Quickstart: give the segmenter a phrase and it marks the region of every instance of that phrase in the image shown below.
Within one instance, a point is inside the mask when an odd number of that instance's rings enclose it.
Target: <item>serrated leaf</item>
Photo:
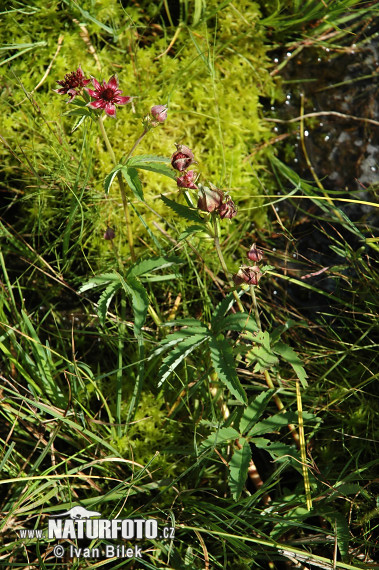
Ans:
[[[139,155],[141,156],[136,156],[129,159],[126,164],[129,167],[151,171],[159,173],[168,177],[175,180],[177,175],[173,169],[169,166],[170,162],[169,158],[151,155]]]
[[[230,473],[229,474],[229,486],[234,500],[238,500],[246,481],[248,473],[248,468],[252,457],[249,443],[244,438],[240,438],[240,444],[242,444],[242,448],[235,450],[229,464]]]
[[[231,292],[217,305],[213,312],[213,315],[211,321],[212,330],[216,330],[219,322],[223,320],[225,315],[231,308],[235,302],[234,292]]]
[[[137,262],[129,269],[128,274],[132,274],[135,276],[141,276],[147,273],[159,270],[164,269],[171,266],[183,263],[183,261],[179,257],[173,256],[171,257],[163,257],[151,258],[143,260]]]
[[[196,225],[192,225],[194,226],[189,226],[186,230],[181,233],[178,238],[178,241],[181,241],[189,237],[189,236],[201,231],[204,231],[204,226]]]
[[[267,390],[258,395],[254,400],[250,401],[242,416],[240,420],[239,429],[241,434],[248,432],[259,419],[265,409],[275,390],[271,389],[272,390]]]
[[[238,439],[240,435],[237,430],[232,427],[222,427],[208,436],[200,445],[200,450],[211,447],[213,448],[222,443],[233,440]]]
[[[134,316],[134,333],[137,338],[141,333],[141,329],[145,322],[149,303],[147,292],[141,283],[132,275],[128,275],[127,280],[121,277],[121,282],[126,293],[131,297],[132,303],[132,308]]]
[[[117,291],[121,286],[121,282],[112,282],[107,286],[105,290],[101,295],[98,302],[98,310],[97,308],[100,323],[103,325],[105,324],[105,318],[110,304],[113,297]]]
[[[254,368],[254,372],[258,372],[260,373],[268,369],[272,368],[278,364],[278,359],[273,353],[270,348],[269,351],[266,346],[262,345],[251,348],[246,355],[246,359],[250,364],[255,362]]]
[[[306,379],[307,375],[300,359],[295,351],[289,346],[281,342],[277,342],[273,347],[273,351],[278,354],[286,361],[291,365],[295,372],[303,388],[305,388],[308,384]]]
[[[63,114],[63,115],[68,116],[82,116],[86,117],[91,116],[91,110],[86,107],[81,107],[79,108],[73,109],[64,113]]]
[[[192,221],[198,223],[202,223],[202,219],[195,208],[190,208],[187,206],[178,203],[170,199],[163,195],[161,195],[161,198],[164,203],[174,211],[181,217],[187,220]]]
[[[114,273],[108,273],[97,276],[91,277],[88,281],[82,284],[78,291],[80,294],[86,291],[94,288],[103,286],[112,281],[118,281],[119,279],[118,275]]]
[[[193,333],[190,337],[183,340],[176,346],[164,360],[158,374],[158,386],[159,388],[169,376],[185,359],[189,355],[207,339],[207,335],[201,334],[195,335]]]
[[[255,320],[252,316],[247,313],[242,313],[238,312],[240,313],[231,314],[216,321],[216,326],[213,330],[215,334],[218,334],[219,332],[231,330],[252,332],[253,334],[259,330]],[[212,319],[212,323],[214,322]]]
[[[271,416],[257,423],[249,430],[248,435],[249,437],[253,437],[264,434],[280,430],[284,426],[286,426],[290,423],[294,423],[297,419],[297,415],[293,412],[288,412],[283,413],[279,413]]]
[[[246,394],[239,380],[235,367],[235,361],[231,345],[225,338],[221,338],[222,334],[220,337],[211,336],[209,343],[211,357],[214,368],[221,382],[225,384],[231,393],[238,401],[246,403],[247,399]]]
[[[105,193],[108,194],[115,177],[116,177],[118,172],[122,169],[122,165],[118,164],[113,168],[109,174],[105,177],[103,185],[104,187]]]
[[[144,201],[144,197],[142,189],[142,184],[139,178],[138,172],[135,168],[131,167],[122,166],[121,170],[122,174],[133,193],[140,201]]]

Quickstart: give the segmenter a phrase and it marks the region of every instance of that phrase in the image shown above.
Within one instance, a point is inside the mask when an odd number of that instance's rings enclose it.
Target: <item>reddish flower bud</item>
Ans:
[[[225,202],[221,204],[219,209],[218,211],[221,219],[227,218],[230,219],[234,217],[237,213],[237,210],[235,205],[233,201],[229,198],[225,201]]]
[[[150,112],[157,122],[162,123],[167,119],[167,106],[165,105],[157,105],[152,107]]]
[[[259,281],[262,277],[262,273],[258,266],[242,266],[237,273],[233,277],[234,282],[237,286],[245,283],[249,285],[258,285]]]
[[[212,185],[212,189],[203,186],[199,184],[198,202],[197,205],[198,209],[205,212],[211,212],[218,211],[221,205],[224,196],[223,192]]]
[[[251,247],[247,254],[248,259],[255,262],[260,262],[263,256],[263,251],[259,249],[257,249],[255,242]]]
[[[113,240],[115,237],[115,232],[112,228],[108,227],[107,228],[104,234],[103,238],[106,240]]]
[[[182,175],[183,176],[176,178],[178,187],[193,189],[197,189],[197,186],[195,185],[193,181],[195,177],[195,172],[191,170],[186,172]]]
[[[193,153],[187,146],[179,144],[180,145],[176,145],[177,151],[172,155],[171,160],[171,164],[173,168],[181,172],[185,170],[192,164],[195,162]]]
[[[82,90],[90,81],[90,79],[85,79],[84,74],[80,65],[76,71],[72,72],[65,75],[64,79],[56,82],[62,87],[54,91],[59,94],[68,94],[71,98],[66,102],[71,102],[75,97],[81,94]]]

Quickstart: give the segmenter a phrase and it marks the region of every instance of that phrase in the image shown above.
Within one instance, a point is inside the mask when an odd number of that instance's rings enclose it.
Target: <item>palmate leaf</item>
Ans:
[[[164,360],[158,374],[158,387],[160,387],[163,383],[178,366],[184,361],[186,357],[208,339],[207,335],[203,334],[191,334],[191,336],[178,343],[176,347],[172,349],[169,355]]]
[[[245,403],[247,402],[246,394],[239,380],[236,370],[234,357],[231,345],[221,334],[218,337],[212,336],[209,341],[209,345],[212,362],[215,370],[221,382],[225,384],[233,396],[239,401]]]
[[[213,315],[211,321],[212,330],[216,330],[219,322],[222,321],[225,315],[231,308],[235,301],[234,293],[232,292],[225,296],[225,297],[216,307],[213,312]],[[243,294],[243,292],[239,293],[239,295],[239,296]]]
[[[271,432],[278,431],[284,426],[286,426],[291,423],[295,423],[297,420],[297,415],[295,412],[287,411],[286,412],[273,415],[257,423],[249,430],[248,435],[249,437],[253,437]]]
[[[189,207],[178,203],[170,199],[163,195],[161,195],[161,198],[164,203],[174,211],[181,217],[185,219],[199,224],[204,223],[204,220],[201,218],[196,209],[189,208]]]
[[[248,441],[240,437],[239,441],[242,446],[241,449],[236,449],[234,452],[229,464],[229,468],[230,470],[228,483],[234,500],[238,500],[246,481],[249,464],[251,460],[251,449]]]

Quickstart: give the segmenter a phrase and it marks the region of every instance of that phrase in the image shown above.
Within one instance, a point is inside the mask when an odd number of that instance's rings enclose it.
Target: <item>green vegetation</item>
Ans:
[[[376,72],[363,67],[369,45],[376,36],[377,4],[347,0],[323,2],[185,0],[161,3],[108,1],[12,2],[2,10],[0,64],[1,79],[0,338],[1,449],[0,454],[0,558],[5,568],[106,568],[229,569],[336,568],[373,570],[377,527],[378,401],[376,358],[378,349],[378,248],[376,206],[377,186],[363,168],[376,172],[371,160],[372,134],[379,121],[364,90]],[[160,528],[174,528],[176,534],[138,540],[21,537],[20,530],[47,529],[49,518],[78,505],[101,513],[101,519],[155,519]],[[116,120],[87,105],[97,99],[83,90],[67,105],[68,95],[56,94],[57,82],[81,66],[85,77],[107,82],[117,73],[120,91],[133,100],[117,107]],[[363,148],[356,162],[357,185],[340,186],[340,171],[351,168],[340,149],[347,120],[353,122],[351,148]],[[107,544],[141,548],[142,558],[70,557],[69,547],[104,549]],[[320,116],[337,139],[326,164],[320,147],[327,144]],[[176,149],[190,159],[186,170],[174,171],[170,159]],[[358,56],[349,76],[337,76],[341,58]],[[168,105],[168,118],[160,123],[149,112],[154,105]],[[330,67],[323,77],[315,71],[317,62]],[[351,96],[358,111],[342,110]],[[66,550],[63,559],[53,549],[58,543]],[[178,177],[189,176],[183,188],[176,186]],[[326,89],[331,104],[323,108]],[[192,179],[188,167],[200,175]]]

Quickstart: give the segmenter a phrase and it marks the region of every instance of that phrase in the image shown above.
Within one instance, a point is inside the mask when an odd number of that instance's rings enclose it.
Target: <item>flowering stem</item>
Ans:
[[[126,224],[128,240],[131,257],[133,262],[136,260],[134,249],[134,243],[129,210],[124,181],[121,172],[117,172],[117,176],[119,184],[122,200]],[[118,164],[116,157],[107,135],[104,125],[103,120],[101,116],[99,116],[98,119],[99,126],[107,149],[115,166]]]
[[[234,284],[229,277],[229,272],[224,259],[221,248],[220,244],[219,235],[219,230],[217,220],[214,216],[214,234],[213,238],[216,249],[217,254],[226,277],[228,281],[229,286],[233,288],[233,295],[236,301],[238,307],[241,312],[244,312],[244,309],[238,294],[234,288]]]
[[[131,156],[138,145],[146,134],[149,132],[150,128],[146,128],[136,141],[131,149],[127,155],[125,161],[123,162],[127,162],[127,161]]]

